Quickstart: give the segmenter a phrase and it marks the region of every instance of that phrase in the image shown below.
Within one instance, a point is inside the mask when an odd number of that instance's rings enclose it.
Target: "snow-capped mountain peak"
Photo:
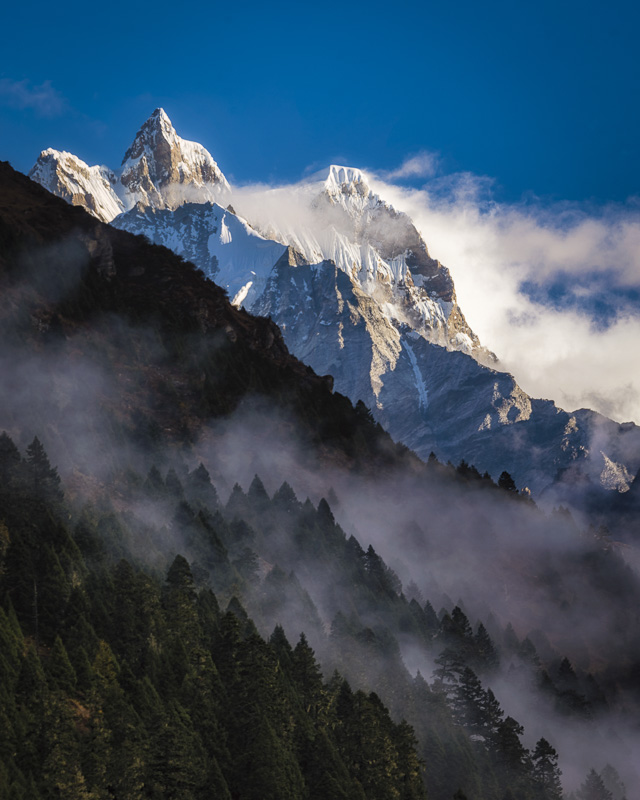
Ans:
[[[118,179],[114,172],[103,166],[90,166],[76,156],[68,152],[49,148],[42,151],[29,176],[53,193],[73,204],[82,206],[93,215],[106,221],[112,219],[123,211],[123,205],[114,189]]]
[[[123,166],[128,159],[138,159],[144,152],[151,153],[158,147],[159,141],[164,140],[171,146],[175,146],[180,138],[163,108],[156,108],[139,130],[132,144],[126,152],[122,161]]]
[[[157,108],[141,127],[124,157],[120,170],[114,171],[102,166],[90,166],[70,153],[49,149],[42,151],[29,176],[54,193],[75,205],[79,205],[103,221],[110,222],[121,213],[137,206],[174,210],[186,202],[228,202],[231,192],[228,182],[210,153],[200,144],[183,139],[178,135],[169,118],[162,108]]]
[[[338,191],[351,194],[357,192],[364,194],[369,194],[370,190],[363,172],[359,169],[351,167],[335,165],[329,165],[328,172],[324,183],[326,191]]]
[[[210,153],[200,144],[183,139],[178,135],[169,118],[162,108],[157,108],[142,126],[124,157],[120,174],[120,183],[128,196],[127,208],[139,202],[153,207],[174,209],[186,202],[223,202],[230,194],[230,186]]]

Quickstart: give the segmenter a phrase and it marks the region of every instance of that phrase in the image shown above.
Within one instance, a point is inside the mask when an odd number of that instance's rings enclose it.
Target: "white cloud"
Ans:
[[[511,372],[531,397],[551,399],[568,411],[587,406],[618,421],[640,420],[640,307],[623,301],[627,289],[640,290],[640,207],[633,204],[592,210],[574,205],[499,204],[491,200],[492,179],[464,172],[432,178],[421,191],[394,184],[411,159],[397,171],[377,176],[367,173],[368,184],[384,199],[411,216],[427,242],[431,255],[451,269],[461,310],[485,346],[498,355],[501,368]],[[238,210],[269,235],[271,223],[291,240],[296,230],[314,230],[318,225],[317,210],[311,202],[319,186],[304,183],[292,186],[254,186],[234,190]],[[537,301],[523,290],[523,284],[547,285],[560,280],[573,301],[561,306]],[[605,298],[613,309],[604,326],[593,318],[594,301]]]
[[[578,285],[577,296],[623,286],[640,289],[640,212],[634,207],[602,209],[592,214],[578,207],[537,208],[481,202],[472,179],[462,181],[463,191],[455,190],[444,199],[426,190],[409,190],[374,180],[374,188],[394,205],[410,214],[423,234],[432,255],[450,268],[456,287],[459,303],[473,329],[531,396],[549,398],[569,410],[586,405],[620,421],[632,419],[640,424],[640,315],[621,305],[605,329],[595,325],[592,316],[578,307],[559,308],[533,301],[522,290],[523,281],[538,283],[558,278]]]
[[[21,109],[31,109],[39,115],[46,117],[53,117],[61,115],[66,110],[66,102],[62,95],[56,90],[48,80],[39,85],[32,85],[30,81],[26,79],[18,81],[6,78],[0,80],[0,103]]]
[[[439,164],[439,156],[435,153],[424,151],[423,151],[405,160],[400,167],[394,170],[384,173],[384,178],[389,181],[420,177],[425,178],[433,177],[437,173]]]

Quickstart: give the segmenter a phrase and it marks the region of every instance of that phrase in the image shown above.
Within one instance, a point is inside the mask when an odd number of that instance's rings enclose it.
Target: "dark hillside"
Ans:
[[[180,445],[193,441],[206,421],[234,410],[243,398],[258,395],[271,399],[293,419],[304,437],[324,457],[346,466],[374,469],[403,461],[417,469],[419,464],[404,447],[397,446],[371,420],[365,408],[355,408],[345,397],[332,393],[332,378],[319,376],[288,353],[278,328],[270,321],[231,307],[223,290],[205,278],[198,269],[166,249],[98,222],[84,211],[57,198],[3,162],[0,166],[0,267],[4,302],[0,314],[0,329],[9,360],[31,353],[51,352],[71,366],[86,360],[107,374],[107,386],[99,399],[101,410],[143,442],[159,437]],[[53,426],[55,411],[49,406],[45,424]],[[47,400],[50,405],[56,392],[49,392]],[[55,385],[56,375],[52,372],[48,377]]]

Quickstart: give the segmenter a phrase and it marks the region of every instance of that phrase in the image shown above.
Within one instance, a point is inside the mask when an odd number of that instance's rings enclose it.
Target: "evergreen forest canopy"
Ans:
[[[519,493],[506,473],[496,482],[467,465],[422,464],[407,450],[392,443],[361,404],[355,407],[288,354],[274,325],[230,308],[222,292],[172,253],[94,221],[3,166],[0,172],[0,261],[3,388],[0,406],[0,636],[0,796],[10,798],[413,798],[481,800],[632,797],[640,785],[633,760],[640,698],[640,583],[605,528],[584,528],[563,510],[547,515]]]

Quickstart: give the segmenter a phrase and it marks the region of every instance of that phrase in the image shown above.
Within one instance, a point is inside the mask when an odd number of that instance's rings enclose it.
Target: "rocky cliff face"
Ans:
[[[336,389],[354,400],[362,399],[391,434],[426,458],[432,450],[443,460],[466,460],[496,476],[506,468],[519,484],[539,493],[560,474],[579,474],[588,481],[622,491],[629,487],[624,475],[635,474],[640,466],[640,434],[637,426],[621,426],[585,410],[569,414],[547,401],[531,400],[510,375],[499,371],[497,359],[480,344],[458,305],[450,271],[433,258],[413,221],[371,190],[363,171],[336,165],[291,189],[287,204],[297,212],[290,218],[271,214],[272,200],[265,193],[264,202],[250,205],[240,191],[236,198],[212,157],[202,146],[180,139],[163,110],[157,109],[139,131],[117,174],[102,167],[89,167],[68,154],[44,151],[30,176],[55,193],[130,232],[141,233],[189,259],[226,290],[233,304],[276,321],[290,350],[320,374],[333,374]],[[246,220],[227,205],[230,198]],[[125,213],[110,217],[119,208]]]

